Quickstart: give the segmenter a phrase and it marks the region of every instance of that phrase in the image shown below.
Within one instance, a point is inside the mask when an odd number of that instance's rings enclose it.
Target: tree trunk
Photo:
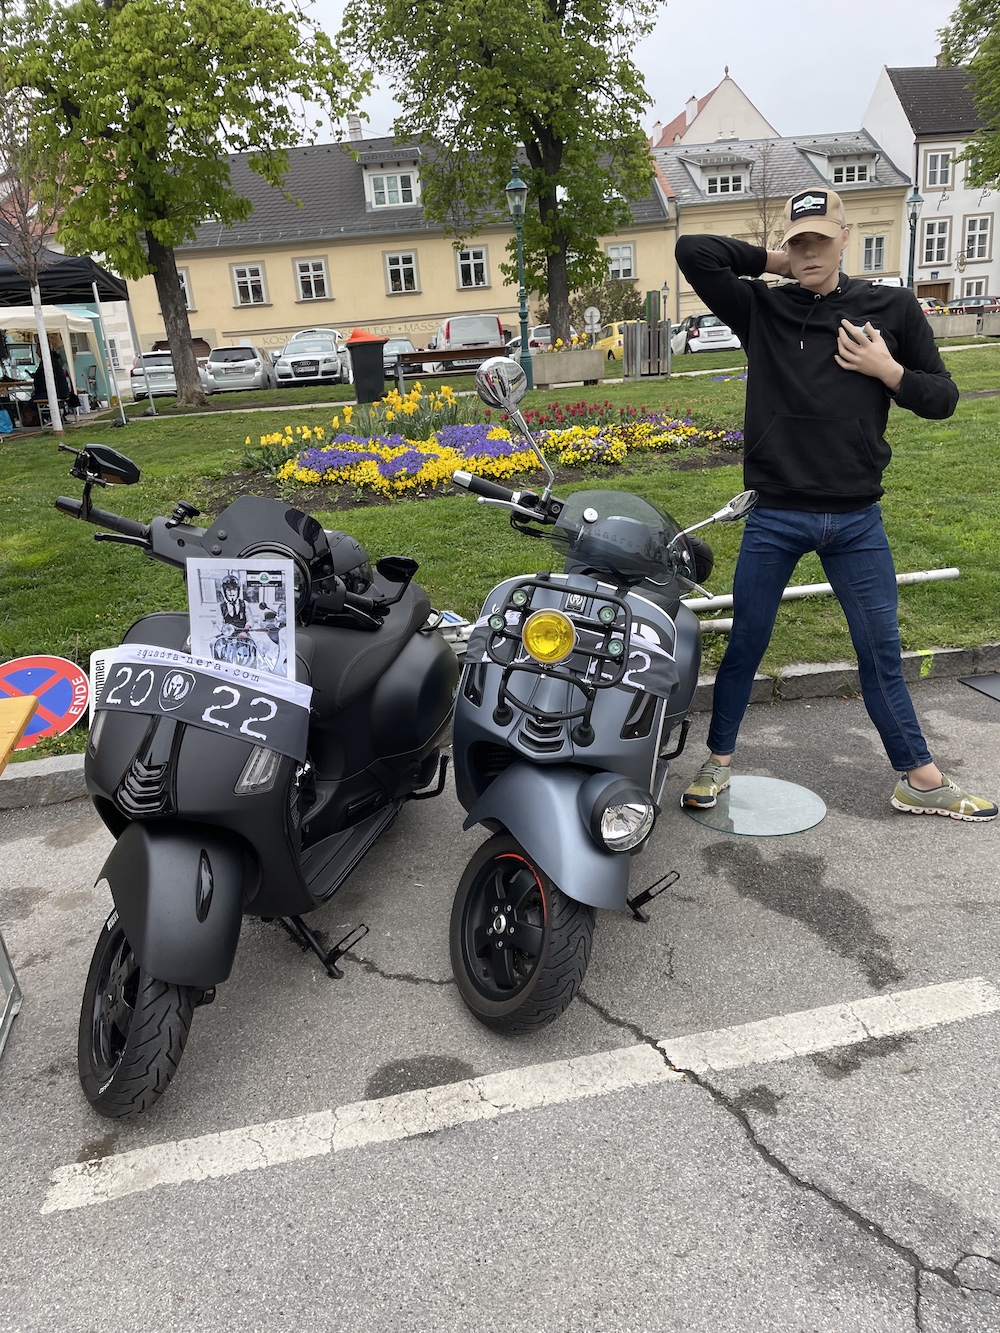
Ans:
[[[30,287],[36,326],[38,333],[40,354],[45,373],[45,381],[49,404],[52,430],[56,435],[61,436],[65,433],[59,408],[52,359],[46,330],[39,286],[36,282],[31,282]],[[41,411],[39,406],[39,419],[41,419]]]
[[[177,406],[205,406],[207,402],[198,371],[183,292],[180,283],[173,249],[163,245],[147,230],[145,234],[148,257],[153,274],[172,360],[177,387]]]
[[[553,343],[560,337],[565,345],[570,339],[570,310],[567,271],[567,259],[564,238],[557,236],[553,238],[559,243],[559,249],[547,257],[547,275],[549,314]]]

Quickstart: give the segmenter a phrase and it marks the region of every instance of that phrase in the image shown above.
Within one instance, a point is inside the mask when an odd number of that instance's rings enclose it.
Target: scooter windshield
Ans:
[[[647,578],[662,578],[665,571],[672,570],[679,544],[671,552],[670,541],[681,531],[672,518],[649,501],[628,493],[608,490],[579,491],[568,497],[556,523],[547,535],[573,564],[626,583],[637,583]]]

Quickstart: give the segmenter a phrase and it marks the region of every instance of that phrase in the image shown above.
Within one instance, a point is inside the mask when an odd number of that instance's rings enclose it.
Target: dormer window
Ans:
[[[377,208],[412,205],[415,201],[415,175],[411,172],[376,174],[371,175],[372,199],[373,207]]]
[[[744,175],[738,171],[725,174],[706,176],[706,193],[710,195],[716,195],[738,193],[744,192]]]
[[[868,181],[870,177],[869,170],[871,165],[867,162],[838,162],[832,169],[832,184],[837,185]]]

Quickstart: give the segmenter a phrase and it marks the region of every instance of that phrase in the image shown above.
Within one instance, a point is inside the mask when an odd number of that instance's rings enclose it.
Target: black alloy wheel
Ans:
[[[115,912],[111,914],[98,941],[86,983],[81,1010],[78,1044],[79,1077],[85,1094],[96,1112],[112,1120],[136,1115],[150,1107],[162,1095],[176,1071],[186,1042],[198,994],[194,988],[167,984],[143,972]]]
[[[511,835],[501,832],[485,842],[472,857],[456,892],[450,926],[450,953],[455,979],[464,1002],[480,1021],[493,1028],[511,1033],[533,1031],[554,1020],[567,1008],[581,986],[589,960],[595,923],[594,909],[569,898],[533,861]]]

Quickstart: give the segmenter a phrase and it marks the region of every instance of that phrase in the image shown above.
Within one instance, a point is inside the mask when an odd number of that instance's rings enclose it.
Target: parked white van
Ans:
[[[502,355],[506,344],[501,319],[495,315],[456,315],[442,321],[428,348],[439,350],[457,350],[467,347],[490,348],[493,355]],[[437,363],[437,369],[455,369],[478,368],[484,358],[480,357],[469,361],[459,360]]]

